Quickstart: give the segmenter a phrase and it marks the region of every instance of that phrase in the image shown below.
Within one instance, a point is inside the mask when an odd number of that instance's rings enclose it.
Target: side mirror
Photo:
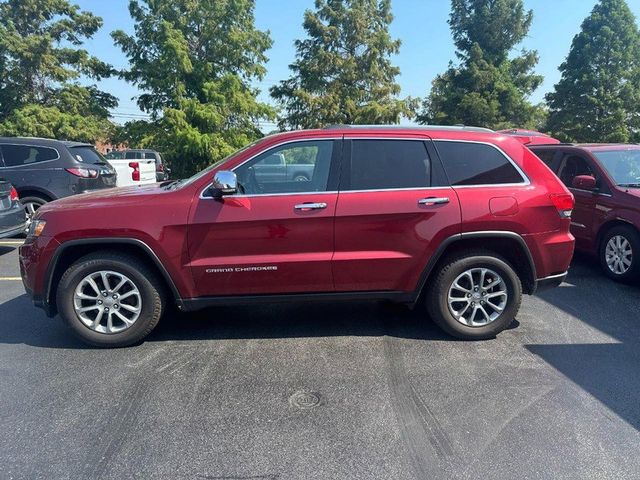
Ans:
[[[214,198],[222,198],[223,196],[236,194],[238,192],[237,177],[235,173],[230,171],[220,171],[215,174],[210,190]]]
[[[586,190],[596,190],[596,180],[593,176],[589,175],[577,175],[572,181],[572,187],[577,189]]]

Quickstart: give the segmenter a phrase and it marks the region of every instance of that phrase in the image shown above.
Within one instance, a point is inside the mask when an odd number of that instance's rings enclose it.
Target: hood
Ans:
[[[149,201],[158,195],[168,194],[168,191],[160,187],[160,184],[156,183],[139,186],[132,186],[106,189],[102,189],[87,193],[75,195],[51,202],[46,204],[39,209],[43,213],[50,211],[73,208],[97,208],[118,204],[116,205],[138,204]]]
[[[638,200],[638,205],[640,208],[640,188],[624,188],[618,187],[620,188],[626,193]]]

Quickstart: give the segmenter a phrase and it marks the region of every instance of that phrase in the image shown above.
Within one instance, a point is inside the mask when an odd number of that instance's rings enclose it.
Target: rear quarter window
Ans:
[[[27,145],[22,145],[2,144],[0,147],[4,161],[5,167],[16,167],[34,164],[59,158],[58,151],[52,148]]]
[[[450,182],[454,186],[492,185],[524,183],[524,178],[502,152],[490,145],[480,143],[448,141],[435,141],[436,148],[442,160],[445,170]]]

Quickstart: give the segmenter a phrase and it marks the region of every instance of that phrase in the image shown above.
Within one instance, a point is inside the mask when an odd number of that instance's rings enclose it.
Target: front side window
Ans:
[[[627,187],[640,188],[640,150],[635,149],[633,150],[622,150],[602,151],[592,152],[619,186]]]
[[[569,155],[564,159],[559,176],[561,180],[567,187],[572,188],[573,181],[576,176],[585,175],[596,177],[595,173],[585,158],[575,155]]]
[[[298,193],[326,191],[328,186],[330,168],[333,151],[334,140],[296,142],[276,147],[237,167],[234,171],[238,178],[241,192],[248,195],[283,193]]]
[[[0,146],[6,167],[12,167],[29,165],[41,162],[52,160],[59,158],[58,152],[54,149],[45,147],[21,145],[4,144]]]
[[[431,182],[431,165],[424,141],[412,140],[353,140],[348,190],[371,190],[430,187]]]
[[[447,175],[452,186],[494,185],[523,183],[524,179],[510,161],[497,149],[490,145],[478,143],[472,143],[441,141],[434,141],[436,147],[441,158]]]
[[[555,150],[547,149],[542,149],[538,150],[533,150],[534,154],[539,158],[549,167],[553,169],[553,165],[556,152]]]

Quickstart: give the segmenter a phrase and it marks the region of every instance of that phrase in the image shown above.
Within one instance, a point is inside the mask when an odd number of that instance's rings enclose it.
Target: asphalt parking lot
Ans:
[[[0,478],[115,478],[296,479],[555,478],[639,478],[640,466],[640,287],[617,285],[604,278],[588,259],[576,259],[566,285],[525,300],[516,324],[493,341],[469,343],[452,340],[414,313],[381,304],[329,304],[218,308],[194,315],[171,315],[142,345],[118,350],[91,349],[73,339],[58,319],[49,319],[31,305],[18,278],[17,245],[0,241]]]

